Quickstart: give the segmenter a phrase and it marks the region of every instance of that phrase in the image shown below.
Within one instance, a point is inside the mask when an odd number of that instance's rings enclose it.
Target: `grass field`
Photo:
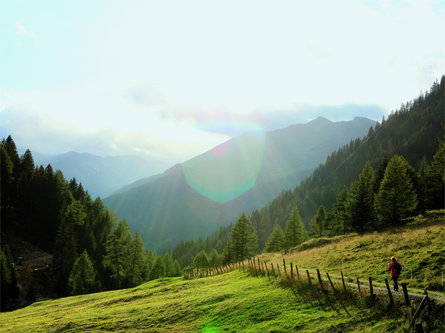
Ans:
[[[193,280],[182,280],[182,278],[168,278],[152,281],[134,288],[58,299],[34,303],[33,305],[12,312],[0,314],[0,332],[165,332],[285,332],[298,330],[306,332],[337,332],[342,329],[349,331],[380,332],[395,330],[406,326],[406,320],[395,314],[382,315],[381,310],[353,305],[348,306],[349,316],[343,311],[320,305],[315,299],[308,303],[298,300],[291,291],[265,278],[250,277],[245,273],[236,271],[218,276]]]
[[[394,254],[403,266],[400,282],[407,282],[410,288],[425,288],[445,292],[443,274],[445,263],[445,223],[444,210],[430,212],[426,215],[414,218],[404,227],[383,232],[362,235],[352,234],[324,239],[313,239],[299,247],[297,252],[284,255],[280,253],[269,253],[261,255],[260,258],[267,262],[273,262],[282,265],[282,259],[285,258],[287,263],[292,262],[302,268],[309,269],[319,268],[321,270],[338,274],[342,271],[347,277],[361,277],[365,278],[372,277],[377,281],[383,281],[387,273],[387,269],[390,263],[390,259]]]
[[[388,308],[388,302],[381,302],[379,306],[368,306],[365,298],[358,298],[341,304],[336,300],[332,303],[298,294],[298,299],[290,289],[266,278],[251,277],[242,272],[235,271],[217,276],[186,281],[181,278],[165,278],[149,282],[134,288],[58,299],[34,303],[30,306],[12,312],[0,313],[0,332],[7,332],[224,332],[287,332],[291,331],[314,332],[337,332],[341,331],[386,332],[405,331],[408,327],[406,312],[402,307],[392,310]],[[317,268],[338,274],[341,269],[349,277],[372,277],[383,280],[391,255],[398,256],[403,266],[402,281],[409,282],[410,287],[441,289],[444,260],[444,242],[445,236],[444,211],[437,211],[414,219],[403,228],[360,236],[353,234],[327,239],[312,240],[302,245],[296,252],[285,255],[286,261],[298,264],[300,268]],[[261,259],[282,264],[283,255],[278,253],[261,254]]]

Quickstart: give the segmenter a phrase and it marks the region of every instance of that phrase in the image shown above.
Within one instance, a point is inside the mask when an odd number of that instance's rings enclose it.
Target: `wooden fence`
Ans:
[[[331,291],[336,295],[340,292],[356,292],[362,296],[366,296],[375,301],[379,299],[379,295],[387,293],[390,306],[394,306],[394,298],[387,278],[385,278],[385,288],[378,287],[374,286],[373,278],[369,277],[366,284],[361,285],[359,278],[353,279],[345,277],[342,271],[340,271],[341,280],[333,280],[327,272],[322,274],[320,270],[316,269],[316,277],[313,271],[306,269],[305,274],[300,274],[303,270],[293,263],[286,264],[285,257],[282,265],[264,262],[257,257],[253,257],[239,262],[231,263],[215,268],[192,268],[184,271],[184,278],[191,279],[209,277],[230,272],[236,270],[246,272],[255,277],[266,277],[270,279],[279,279],[293,283],[305,284],[310,287],[318,287],[325,293]],[[425,289],[425,295],[409,294],[406,283],[401,283],[403,295],[404,303],[408,307],[412,308],[410,297],[421,299],[421,303],[414,314],[410,325],[418,332],[421,332],[422,323],[416,322],[416,319],[421,318],[421,314],[425,311],[426,305],[430,309],[430,298]],[[356,285],[344,280],[356,281]],[[430,325],[428,319],[426,324]],[[321,277],[325,274],[326,278]],[[337,286],[333,283],[336,282]]]

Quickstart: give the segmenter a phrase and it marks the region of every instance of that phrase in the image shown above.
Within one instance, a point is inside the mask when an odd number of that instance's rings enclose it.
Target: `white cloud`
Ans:
[[[19,35],[34,39],[36,39],[36,35],[31,31],[27,29],[21,24],[18,22],[17,21],[14,25],[16,32]]]

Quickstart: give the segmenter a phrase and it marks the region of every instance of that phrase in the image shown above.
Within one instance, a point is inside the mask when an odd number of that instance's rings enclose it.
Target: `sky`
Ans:
[[[445,0],[415,0],[264,1],[260,0],[116,1],[111,0],[43,1],[0,0],[0,136],[12,135],[19,148],[30,148],[33,152],[53,154],[74,151],[105,155],[137,154],[173,163],[186,160],[246,131],[270,130],[308,121],[320,115],[334,121],[363,116],[378,120],[427,89],[445,73]]]

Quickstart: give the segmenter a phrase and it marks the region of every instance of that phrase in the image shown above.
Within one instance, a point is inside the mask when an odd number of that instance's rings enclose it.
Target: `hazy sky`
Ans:
[[[445,72],[445,1],[430,0],[410,1],[296,1],[209,1],[110,1],[18,1],[0,0],[0,135],[12,134],[19,146],[39,152],[63,152],[71,150],[101,154],[145,153],[169,161],[181,161],[206,150],[234,135],[247,130],[270,129],[310,120],[320,114],[332,120],[351,119],[357,114],[377,120],[427,89]]]

